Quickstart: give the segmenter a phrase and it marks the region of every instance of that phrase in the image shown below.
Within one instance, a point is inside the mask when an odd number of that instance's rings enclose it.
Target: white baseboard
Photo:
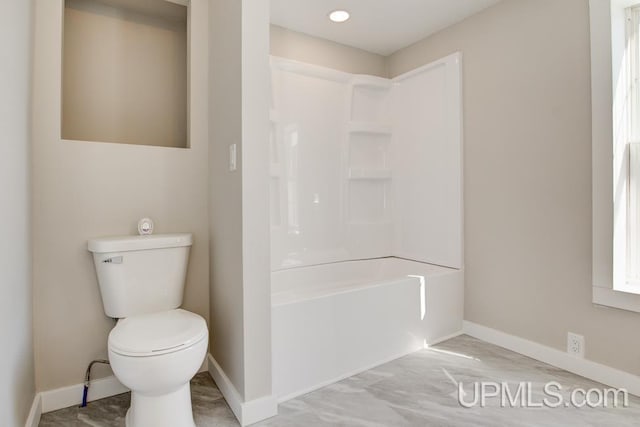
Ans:
[[[27,420],[26,427],[37,427],[42,413],[46,413],[81,404],[84,385],[84,383],[38,393],[35,397]],[[90,386],[87,398],[88,402],[105,398],[128,392],[130,390],[120,383],[114,375],[100,379],[92,380]],[[206,358],[198,372],[207,372],[209,363]]]
[[[443,337],[437,338],[428,342],[426,342],[426,346],[428,347],[436,345],[449,340],[457,337],[464,334],[464,333],[463,329],[459,331],[454,333]]]
[[[242,406],[242,415],[241,426],[247,426],[272,417],[277,415],[278,411],[278,403],[276,399],[273,395],[269,395],[243,403]]]
[[[82,402],[84,383],[79,384],[43,392],[40,392],[42,413],[46,413],[76,405],[80,405]],[[117,380],[115,376],[107,377],[91,381],[87,401],[93,401],[130,391]]]
[[[40,393],[36,393],[34,397],[33,402],[26,421],[25,427],[38,427],[40,420],[42,412],[41,397]]]
[[[211,376],[238,420],[240,420],[242,413],[242,398],[234,386],[212,355],[208,353],[208,359],[209,363],[208,367]]]
[[[553,348],[471,322],[465,320],[463,329],[465,334],[481,340],[507,349],[546,363],[603,384],[620,389],[625,389],[631,394],[640,396],[640,377],[620,370],[585,359],[575,357],[557,349]]]
[[[208,357],[205,357],[199,370],[198,371],[198,375],[199,373],[208,372],[209,370],[209,364]],[[167,1],[172,1],[170,0],[169,0]]]
[[[274,396],[267,396],[247,402],[244,402],[238,391],[217,362],[210,353],[208,356],[209,364],[209,371],[213,379],[223,395],[239,422],[243,427],[277,415],[277,401]]]

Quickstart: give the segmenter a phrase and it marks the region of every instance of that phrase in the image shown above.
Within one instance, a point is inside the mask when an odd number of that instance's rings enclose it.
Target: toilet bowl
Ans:
[[[208,343],[208,335],[205,320],[196,314],[180,309],[159,312],[120,319],[109,335],[108,346],[109,359],[115,375],[121,382],[131,390],[131,405],[127,413],[126,422],[127,427],[194,427],[189,382],[199,369],[204,359]]]

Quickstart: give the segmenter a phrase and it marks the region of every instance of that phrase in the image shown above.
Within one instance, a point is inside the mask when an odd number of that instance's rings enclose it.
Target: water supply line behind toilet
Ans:
[[[81,407],[87,407],[87,400],[88,392],[90,384],[90,380],[91,370],[94,364],[96,363],[109,365],[111,363],[107,360],[99,359],[91,362],[87,368],[85,376],[85,379],[83,391],[82,402]]]

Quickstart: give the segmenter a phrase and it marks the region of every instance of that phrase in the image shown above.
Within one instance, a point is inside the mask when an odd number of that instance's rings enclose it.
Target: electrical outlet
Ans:
[[[569,332],[567,339],[567,351],[570,355],[582,358],[584,358],[585,348],[585,343],[584,336]]]

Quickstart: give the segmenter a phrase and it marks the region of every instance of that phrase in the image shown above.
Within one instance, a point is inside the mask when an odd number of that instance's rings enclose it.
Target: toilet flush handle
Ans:
[[[122,264],[123,262],[123,256],[118,256],[114,257],[108,258],[102,261],[103,263]]]

